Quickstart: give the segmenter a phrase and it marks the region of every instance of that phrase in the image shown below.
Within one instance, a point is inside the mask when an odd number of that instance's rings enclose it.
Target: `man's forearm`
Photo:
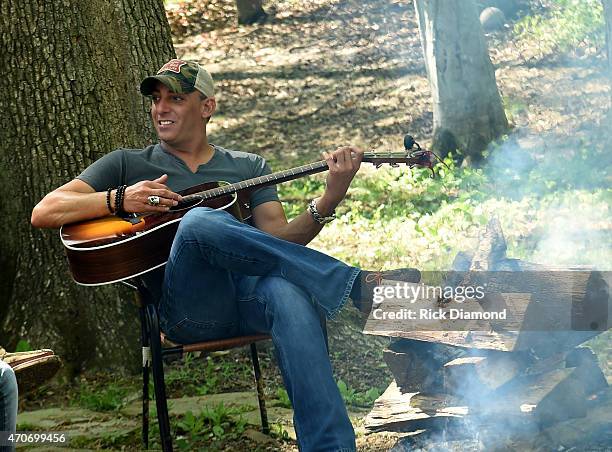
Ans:
[[[280,227],[273,231],[268,231],[273,235],[284,240],[303,245],[307,244],[316,237],[323,227],[324,226],[315,222],[309,212],[305,211],[297,217],[285,225]]]
[[[110,214],[106,204],[106,192],[101,192],[83,193],[79,192],[61,191],[49,193],[33,210],[32,213],[31,222],[33,226],[43,228],[58,228],[65,224],[69,224],[74,222],[101,217]]]
[[[299,244],[306,245],[316,237],[322,229],[324,225],[316,222],[309,211],[305,211],[288,223],[279,227],[272,231],[267,231],[279,238]],[[317,210],[323,216],[330,216],[334,210],[337,203],[324,197],[317,198]]]

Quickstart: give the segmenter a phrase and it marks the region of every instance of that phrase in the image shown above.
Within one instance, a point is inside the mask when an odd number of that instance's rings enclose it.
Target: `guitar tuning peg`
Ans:
[[[380,163],[376,163],[375,166],[376,169],[378,169],[384,164]]]
[[[390,167],[395,168],[399,167],[400,165],[397,163],[390,163]]]
[[[407,134],[404,137],[403,142],[405,150],[409,150],[412,149],[415,143],[415,141],[413,137],[411,135]]]

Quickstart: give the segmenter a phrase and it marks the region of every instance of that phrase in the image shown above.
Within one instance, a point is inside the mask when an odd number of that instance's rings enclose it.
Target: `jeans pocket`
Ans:
[[[189,318],[183,318],[183,319],[166,328],[164,331],[170,340],[183,344],[226,338],[238,335],[239,331],[239,326],[238,322],[228,322],[226,323],[214,321],[196,321]]]

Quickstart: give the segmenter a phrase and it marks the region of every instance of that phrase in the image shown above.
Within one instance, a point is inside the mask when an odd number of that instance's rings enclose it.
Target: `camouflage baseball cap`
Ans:
[[[165,64],[157,73],[155,76],[146,77],[141,83],[140,90],[143,95],[151,95],[155,89],[157,82],[161,82],[174,93],[190,93],[197,90],[207,97],[212,97],[214,94],[214,84],[210,73],[198,63],[194,61],[185,61],[176,59],[172,59]]]

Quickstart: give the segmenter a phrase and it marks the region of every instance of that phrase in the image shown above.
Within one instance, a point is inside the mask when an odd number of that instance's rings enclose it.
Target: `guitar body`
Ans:
[[[246,197],[247,193],[235,193],[199,202],[170,212],[143,215],[128,219],[123,219],[113,215],[92,220],[88,220],[63,226],[60,230],[60,238],[65,248],[73,278],[78,283],[84,285],[96,285],[109,284],[142,274],[165,264],[168,258],[173,240],[182,217],[191,209],[201,207],[226,210],[241,220],[249,216],[248,203],[242,202]],[[219,183],[213,182],[199,185],[179,193],[183,196],[218,187]]]

